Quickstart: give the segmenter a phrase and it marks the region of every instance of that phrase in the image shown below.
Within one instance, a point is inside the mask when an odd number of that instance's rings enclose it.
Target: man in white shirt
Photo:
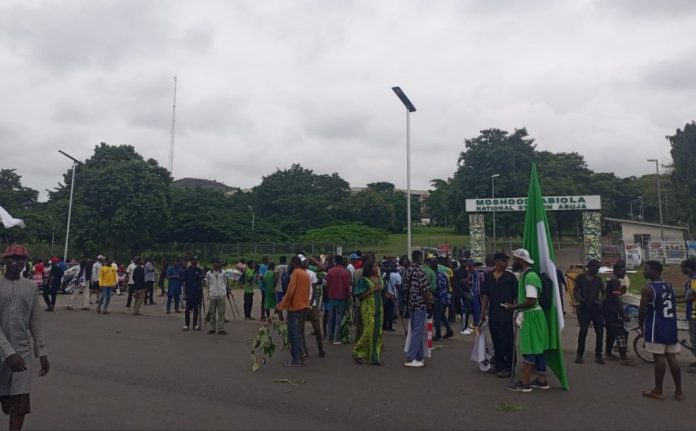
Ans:
[[[133,272],[137,266],[134,262],[139,258],[135,256],[126,269],[127,282],[128,290],[127,302],[126,307],[130,309],[133,298],[134,292],[134,285]]]
[[[100,270],[104,262],[105,258],[103,255],[98,255],[96,260],[92,267],[92,274],[91,283],[92,283],[89,295],[91,299],[91,294],[95,294],[99,298],[100,289],[99,282],[99,276]]]
[[[222,269],[222,261],[216,260],[213,264],[213,269],[207,272],[206,276],[206,283],[208,287],[209,311],[211,327],[207,334],[211,335],[216,333],[219,335],[227,335],[224,329],[225,317],[225,311],[226,307],[225,300],[227,293],[227,278],[226,274]]]

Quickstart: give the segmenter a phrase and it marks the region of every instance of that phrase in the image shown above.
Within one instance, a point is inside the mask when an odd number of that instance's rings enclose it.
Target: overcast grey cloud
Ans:
[[[427,188],[431,179],[452,176],[464,139],[476,136],[481,129],[495,127],[508,130],[525,126],[541,150],[581,152],[592,169],[627,176],[652,172],[646,157],[669,162],[669,146],[664,136],[696,118],[696,1],[584,0],[571,2],[494,0],[420,1],[125,1],[5,1],[0,4],[0,88],[4,103],[0,104],[0,137],[4,151],[2,168],[16,168],[28,186],[41,190],[54,187],[70,164],[55,151],[60,148],[80,158],[89,157],[98,142],[133,145],[143,155],[167,164],[174,74],[179,77],[174,175],[215,179],[233,186],[251,187],[274,170],[297,162],[320,173],[337,172],[354,186],[384,179],[405,187],[405,111],[390,88],[400,84],[419,110],[412,115],[412,179],[414,188]]]

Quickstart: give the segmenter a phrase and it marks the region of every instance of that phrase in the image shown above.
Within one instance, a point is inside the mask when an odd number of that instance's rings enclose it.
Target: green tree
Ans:
[[[337,222],[345,209],[345,204],[350,195],[349,184],[336,173],[330,175],[324,174],[315,174],[312,170],[303,168],[298,164],[293,164],[289,169],[277,170],[272,174],[263,177],[261,184],[253,188],[256,215],[264,218],[275,223],[282,232],[289,234],[297,234],[305,231],[309,228],[316,228],[326,226]]]
[[[102,143],[96,147],[93,156],[77,166],[73,202],[73,218],[71,226],[71,249],[90,254],[109,252],[114,254],[125,251],[134,253],[153,244],[167,226],[170,216],[170,189],[171,178],[168,172],[153,159],[144,160],[130,145],[112,146]],[[62,220],[67,218],[71,173],[69,169],[64,175],[64,183],[49,194],[51,204],[55,205]]]
[[[371,227],[387,230],[391,230],[394,224],[394,204],[388,201],[389,195],[385,198],[383,194],[376,191],[368,187],[368,188],[350,196],[348,203],[348,207],[350,211],[352,220],[359,222]]]
[[[675,134],[667,137],[671,145],[671,154],[673,163],[670,181],[663,181],[661,185],[670,185],[674,188],[670,194],[674,196],[673,212],[677,221],[686,223],[692,228],[696,227],[696,194],[693,193],[696,189],[696,122],[686,123],[683,129],[677,129]]]

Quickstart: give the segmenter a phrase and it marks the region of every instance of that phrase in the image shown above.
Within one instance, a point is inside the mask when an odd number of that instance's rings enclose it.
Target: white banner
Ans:
[[[527,197],[519,197],[517,198],[486,198],[466,199],[466,212],[489,212],[526,211],[527,201]],[[599,195],[583,195],[581,196],[549,196],[543,197],[546,211],[577,210],[601,210],[601,200]]]

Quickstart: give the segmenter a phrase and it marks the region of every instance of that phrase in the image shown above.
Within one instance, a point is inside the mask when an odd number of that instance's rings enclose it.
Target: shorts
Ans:
[[[535,371],[538,373],[546,373],[546,363],[544,354],[522,354],[524,363],[534,365]]]
[[[679,343],[671,344],[663,344],[657,343],[645,342],[646,349],[649,353],[656,354],[672,354],[680,352],[681,349]]]
[[[4,396],[0,396],[0,402],[2,409],[3,413],[7,415],[18,415],[22,416],[30,413],[30,397],[28,393],[27,394],[9,395]]]

